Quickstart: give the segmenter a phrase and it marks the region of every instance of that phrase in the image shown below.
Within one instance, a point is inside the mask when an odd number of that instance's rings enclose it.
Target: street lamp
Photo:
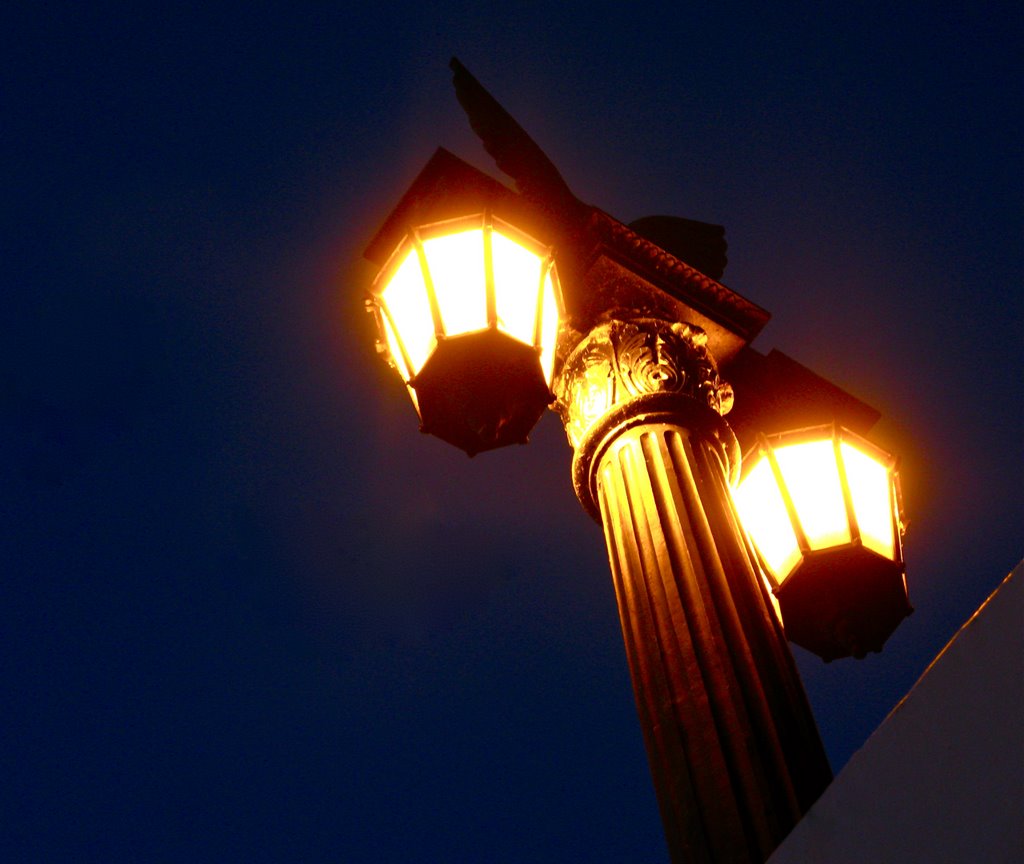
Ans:
[[[736,506],[757,550],[766,575],[777,598],[788,639],[828,660],[849,656],[863,657],[868,651],[877,651],[911,609],[907,597],[901,543],[904,527],[899,507],[898,479],[893,458],[850,431],[833,424],[768,437],[762,434],[755,450],[744,459],[744,477],[733,493]]]
[[[414,182],[371,249],[383,264],[371,289],[368,306],[377,320],[379,350],[401,375],[420,418],[422,432],[434,434],[472,455],[512,443],[523,443],[553,397],[551,387],[562,302],[552,247],[536,238],[543,226],[502,186],[443,150],[439,150]]]
[[[763,862],[829,783],[831,772],[762,569],[765,563],[786,606],[819,560],[839,561],[840,554],[817,548],[818,538],[803,521],[788,521],[798,551],[776,556],[770,538],[755,554],[736,510],[732,488],[741,476],[740,444],[726,420],[735,392],[719,370],[732,370],[753,405],[762,379],[787,363],[748,348],[769,314],[689,263],[688,259],[718,275],[725,262],[722,228],[655,216],[631,228],[576,199],[544,153],[462,65],[452,60],[456,93],[486,149],[516,182],[516,193],[441,149],[435,154],[370,243],[365,255],[381,269],[368,302],[379,327],[379,346],[407,383],[423,427],[470,453],[522,441],[552,398],[574,451],[572,477],[578,500],[604,529],[634,692],[672,861]],[[846,546],[859,545],[903,574],[897,533],[887,542],[861,505],[861,486],[845,492]],[[803,369],[803,382],[848,413],[860,403]],[[843,433],[830,446],[851,465],[873,454]],[[777,472],[753,469],[738,500]],[[789,516],[798,496],[791,484],[776,492]],[[854,473],[845,460],[833,462],[836,477]],[[766,447],[778,465],[783,449]],[[879,486],[877,469],[863,488]]]

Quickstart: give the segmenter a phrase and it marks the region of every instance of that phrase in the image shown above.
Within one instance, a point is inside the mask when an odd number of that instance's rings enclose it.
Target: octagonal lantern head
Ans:
[[[743,475],[733,494],[742,521],[752,541],[777,601],[787,637],[828,661],[845,656],[863,657],[868,651],[878,651],[900,622],[912,611],[908,600],[901,543],[903,532],[895,459],[835,423],[759,439],[756,449],[744,459]]]
[[[421,421],[421,430],[441,438],[471,455],[508,444],[523,443],[553,397],[550,390],[561,307],[560,293],[551,248],[486,211],[409,229],[374,282],[369,305],[378,323],[380,349],[405,382]]]

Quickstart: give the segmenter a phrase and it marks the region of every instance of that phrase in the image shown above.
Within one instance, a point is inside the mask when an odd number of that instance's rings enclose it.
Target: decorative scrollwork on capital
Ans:
[[[576,449],[592,425],[610,411],[642,396],[657,393],[676,393],[693,399],[724,415],[732,408],[732,387],[719,378],[716,365],[707,348],[707,336],[700,327],[684,323],[624,315],[611,318],[590,331],[569,355],[554,386],[558,409],[571,444]]]

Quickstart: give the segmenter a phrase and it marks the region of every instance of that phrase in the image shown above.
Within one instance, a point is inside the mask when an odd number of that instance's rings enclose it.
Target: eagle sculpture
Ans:
[[[558,224],[564,226],[582,226],[595,208],[579,200],[549,158],[518,123],[455,57],[450,62],[456,95],[467,115],[471,126],[500,170],[512,179],[518,192]],[[721,226],[673,216],[656,215],[642,218],[629,224],[630,229],[712,279],[720,280],[727,262],[725,229]]]

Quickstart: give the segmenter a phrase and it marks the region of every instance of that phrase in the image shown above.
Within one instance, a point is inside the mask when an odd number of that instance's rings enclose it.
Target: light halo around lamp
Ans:
[[[409,228],[376,279],[370,291],[370,307],[377,319],[380,349],[403,378],[420,418],[422,431],[434,434],[471,454],[513,443],[523,443],[552,398],[550,389],[562,303],[552,248],[486,210]]]
[[[879,650],[897,625],[911,610],[907,595],[902,548],[904,530],[895,458],[835,423],[771,436],[761,435],[755,450],[744,459],[744,469],[733,495],[743,525],[749,535],[778,604],[788,638],[828,660]]]

